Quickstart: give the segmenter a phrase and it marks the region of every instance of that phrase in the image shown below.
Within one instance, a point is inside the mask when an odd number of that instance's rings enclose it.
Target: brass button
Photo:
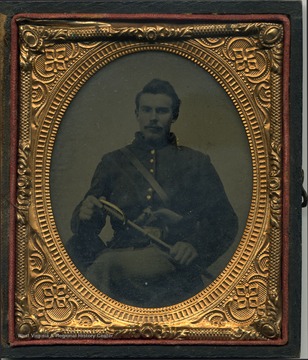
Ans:
[[[154,163],[154,159],[152,157],[150,160],[150,163]]]
[[[151,200],[152,196],[151,195],[147,195],[146,198],[147,200]]]
[[[152,192],[154,190],[152,188],[148,188],[148,192]]]
[[[153,148],[150,153],[153,155],[155,154],[155,150]]]
[[[154,169],[150,169],[150,172],[153,173],[154,173]]]

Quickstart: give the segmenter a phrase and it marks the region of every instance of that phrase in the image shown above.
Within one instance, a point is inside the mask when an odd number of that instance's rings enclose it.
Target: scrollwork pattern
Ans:
[[[22,142],[19,146],[19,152],[17,168],[18,177],[17,180],[17,218],[20,223],[25,224],[26,220],[27,213],[30,205],[31,189],[31,180],[29,162],[30,148],[30,144]]]
[[[256,320],[254,324],[256,328],[261,334],[267,338],[272,339],[278,338],[281,333],[281,325],[280,327],[281,319],[281,312],[279,311],[280,305],[280,301],[279,297],[277,293],[269,293],[269,297],[266,306],[266,310],[264,316]]]
[[[271,216],[271,222],[273,227],[278,228],[280,227],[281,215],[281,179],[280,175],[281,167],[281,160],[280,156],[281,150],[281,145],[276,142],[272,142],[271,147],[271,152],[270,156],[271,168],[269,184],[270,192],[270,201],[272,213]]]
[[[45,255],[46,251],[46,249],[44,245],[43,244],[41,236],[38,235],[37,232],[32,229],[30,233],[30,238],[28,246],[29,250],[29,265],[28,265],[31,272],[32,273],[36,275],[42,274],[46,270],[47,264],[47,260]]]
[[[95,312],[90,310],[84,310],[77,312],[75,319],[76,324],[89,328],[90,327],[105,327],[106,324],[111,324],[111,323],[110,319],[101,316]]]
[[[190,323],[194,325],[196,324],[199,326],[203,325],[204,326],[208,325],[209,326],[217,327],[221,328],[228,324],[228,320],[225,314],[225,312],[220,309],[215,309],[211,311],[204,314],[199,318],[198,318]]]
[[[15,330],[16,334],[19,339],[27,339],[32,337],[34,333],[38,330],[39,324],[38,320],[34,315],[30,313],[28,301],[26,297],[17,297],[15,305],[15,315],[16,325]]]
[[[30,49],[36,51],[40,51],[43,47],[44,43],[48,43],[60,41],[70,41],[93,40],[109,38],[125,38],[151,41],[169,39],[175,39],[209,37],[217,35],[222,36],[227,36],[236,32],[238,34],[254,34],[260,31],[262,24],[256,24],[252,26],[249,24],[214,24],[205,25],[201,24],[185,26],[151,25],[147,26],[124,26],[126,27],[117,26],[107,23],[98,23],[91,25],[81,22],[75,22],[75,26],[71,26],[67,24],[59,24],[54,27],[49,27],[42,25],[45,21],[37,21],[35,25],[22,24],[22,19],[20,22],[20,35],[25,45]],[[266,42],[266,34],[264,37]]]
[[[162,340],[160,339],[169,340],[181,340],[185,338],[188,332],[187,328],[172,327],[168,326],[163,326],[159,324],[146,323],[144,324],[135,326],[127,327],[114,327],[109,330],[112,330],[113,336],[116,339],[153,339]]]

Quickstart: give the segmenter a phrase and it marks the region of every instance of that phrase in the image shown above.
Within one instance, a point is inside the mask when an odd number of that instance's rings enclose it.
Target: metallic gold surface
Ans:
[[[20,339],[76,338],[109,339],[220,340],[261,340],[281,338],[281,201],[282,197],[281,176],[282,76],[283,26],[277,23],[200,24],[187,26],[160,24],[111,24],[96,22],[19,20],[20,52],[20,92],[19,147],[17,192],[16,309],[16,337]],[[253,168],[253,192],[249,216],[239,245],[223,272],[204,290],[182,303],[163,308],[138,308],[126,305],[110,298],[96,289],[76,268],[69,257],[58,234],[51,207],[49,178],[51,158],[56,135],[64,113],[79,89],[97,71],[121,56],[146,51],[163,51],[189,59],[211,74],[223,87],[237,109],[243,123],[249,143]]]

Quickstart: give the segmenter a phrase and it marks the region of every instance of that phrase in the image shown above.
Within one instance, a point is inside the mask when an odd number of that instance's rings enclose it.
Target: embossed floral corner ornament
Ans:
[[[282,191],[281,154],[282,132],[282,62],[284,54],[284,24],[279,21],[238,22],[193,22],[188,25],[180,22],[137,25],[118,22],[110,23],[95,21],[51,20],[46,21],[20,18],[18,22],[20,51],[19,62],[20,84],[18,178],[17,189],[15,335],[18,340],[27,340],[29,344],[36,340],[90,339],[94,342],[109,340],[172,341],[184,342],[192,340],[209,341],[254,341],[274,343],[282,339],[281,251],[282,247],[281,213]],[[243,122],[250,147],[253,167],[253,192],[251,208],[240,244],[223,272],[207,287],[195,296],[182,303],[163,308],[135,308],[114,300],[99,291],[82,276],[68,256],[58,233],[51,207],[49,188],[50,161],[55,137],[62,118],[71,100],[86,81],[101,68],[122,56],[145,51],[157,51],[171,53],[189,59],[209,73],[221,84],[234,104]]]

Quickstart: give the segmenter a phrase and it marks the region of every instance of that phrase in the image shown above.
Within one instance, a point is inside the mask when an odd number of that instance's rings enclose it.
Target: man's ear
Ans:
[[[135,112],[136,117],[140,116],[139,115],[139,111],[136,107]]]

